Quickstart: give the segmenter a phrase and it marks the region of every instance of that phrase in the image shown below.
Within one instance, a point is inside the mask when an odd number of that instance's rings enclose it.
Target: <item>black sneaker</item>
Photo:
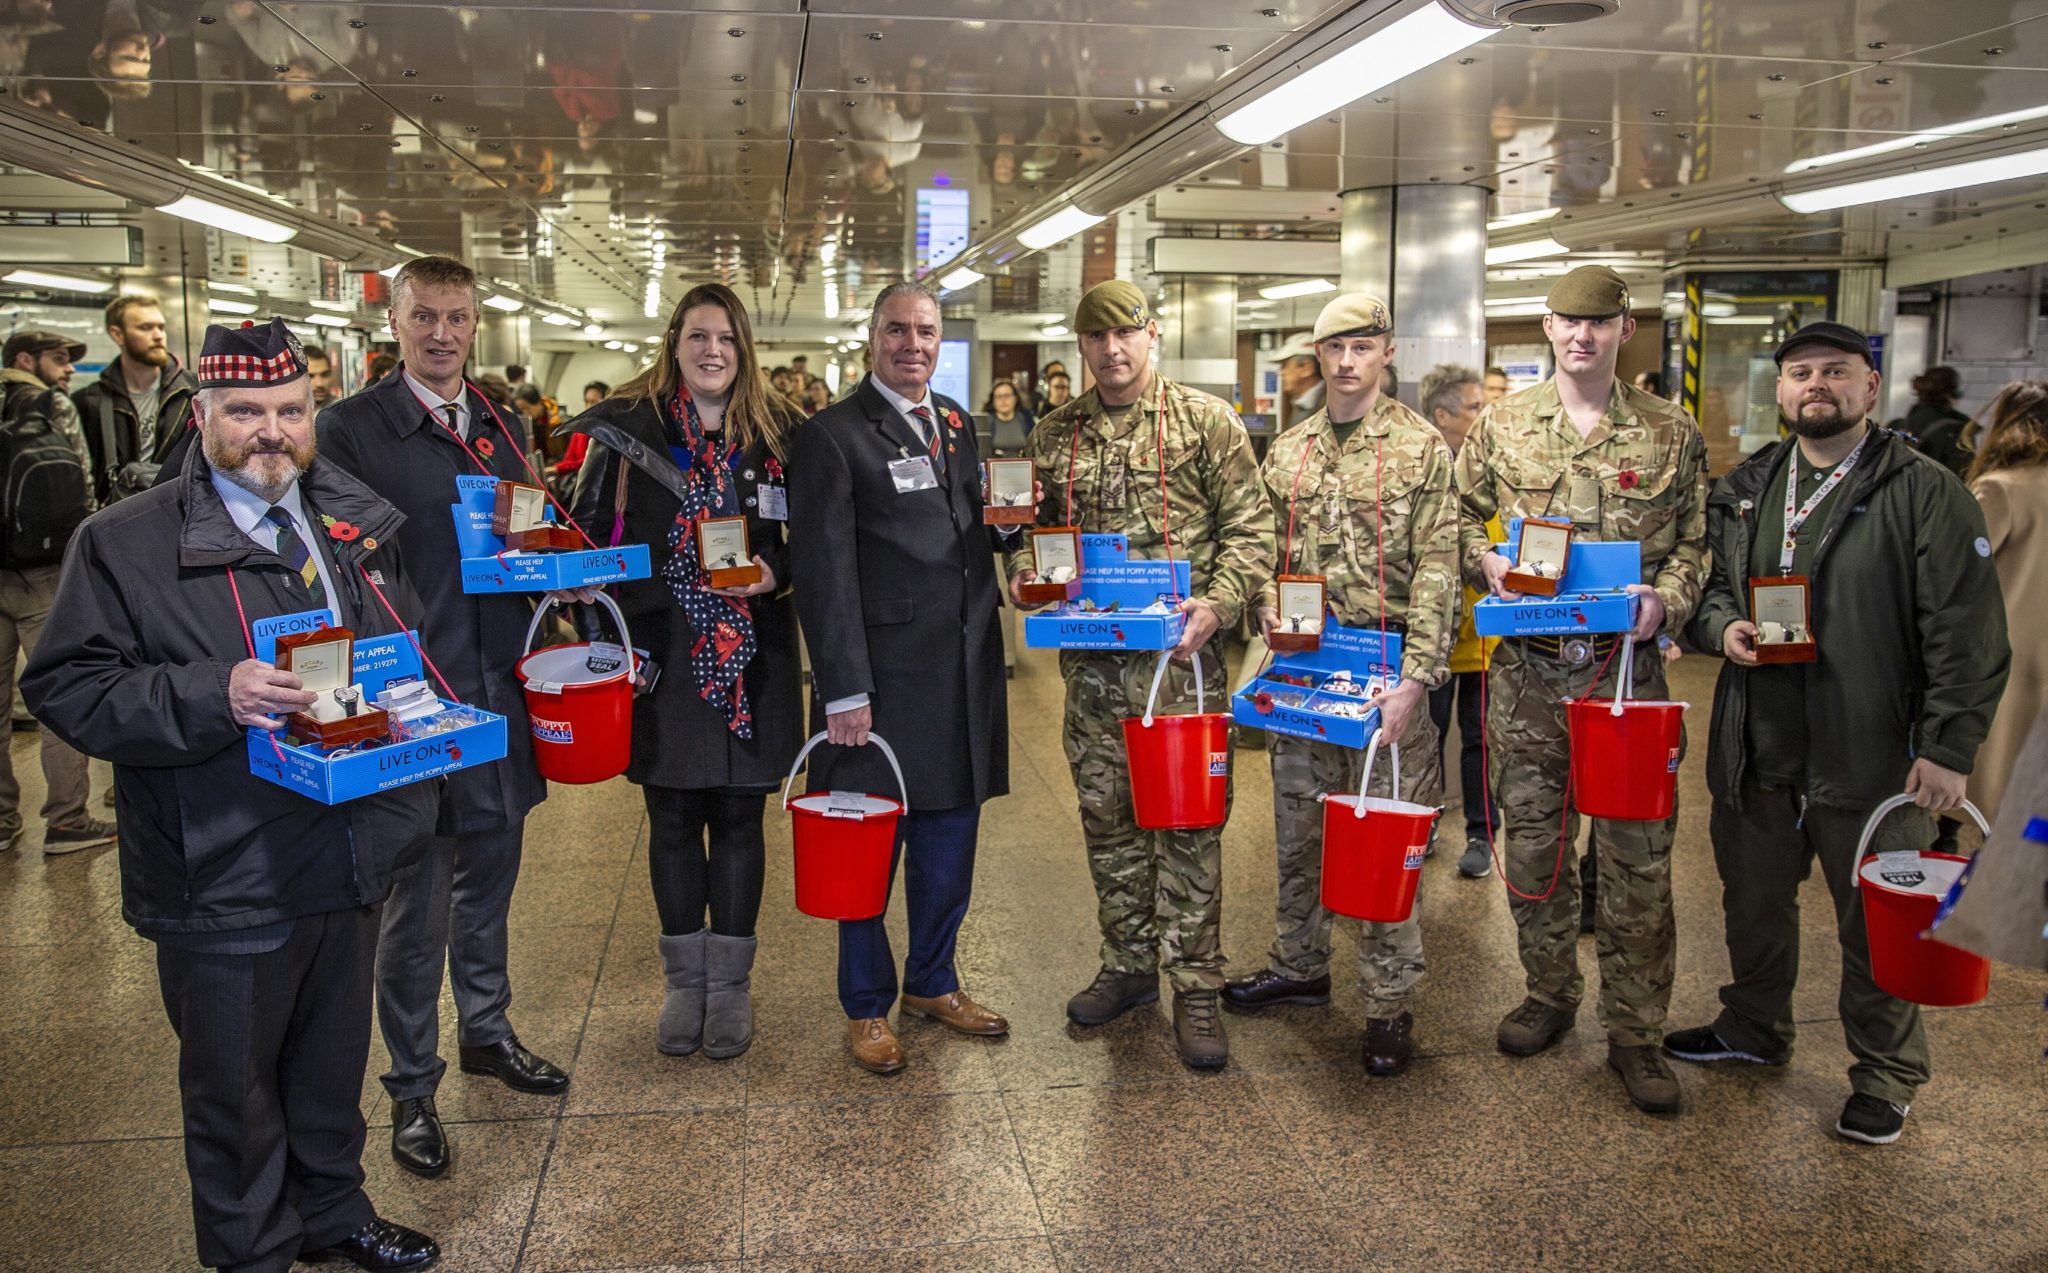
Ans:
[[[1836,1125],[1836,1132],[1846,1139],[1873,1145],[1887,1145],[1899,1139],[1910,1106],[1901,1106],[1866,1094],[1856,1093],[1849,1097]]]
[[[1744,1050],[1728,1044],[1717,1035],[1710,1025],[1667,1034],[1662,1044],[1665,1053],[1674,1058],[1695,1063],[1733,1060],[1768,1066],[1784,1066],[1789,1058],[1784,1053],[1761,1054]]]
[[[1248,977],[1229,981],[1222,992],[1223,1006],[1232,1012],[1251,1013],[1280,1004],[1319,1006],[1329,1004],[1331,995],[1331,979],[1327,973],[1308,979],[1294,979],[1272,969],[1263,969]]]
[[[46,828],[43,848],[44,856],[65,854],[112,843],[118,838],[116,824],[86,817],[76,822]]]
[[[1484,878],[1492,873],[1493,867],[1491,848],[1486,841],[1473,838],[1467,841],[1466,846],[1457,864],[1457,870],[1461,876],[1475,879]]]

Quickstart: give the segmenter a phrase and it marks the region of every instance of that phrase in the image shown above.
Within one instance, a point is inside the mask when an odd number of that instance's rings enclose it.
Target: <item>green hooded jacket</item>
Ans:
[[[1844,495],[1834,501],[1809,573],[1818,661],[1804,666],[1809,747],[1805,796],[1816,804],[1849,809],[1869,808],[1900,792],[1916,756],[1963,774],[1971,772],[2007,680],[2010,658],[2003,602],[1980,507],[1954,475],[1892,433],[1875,425],[1869,453],[1853,472]],[[1702,600],[1686,631],[1692,645],[1718,654],[1729,623],[1749,618],[1748,577],[1760,503],[1781,497],[1791,441],[1767,446],[1718,481],[1707,503],[1708,542],[1713,558]],[[1747,757],[1746,713],[1750,670],[1726,661],[1716,683],[1706,775],[1713,797],[1738,805]]]

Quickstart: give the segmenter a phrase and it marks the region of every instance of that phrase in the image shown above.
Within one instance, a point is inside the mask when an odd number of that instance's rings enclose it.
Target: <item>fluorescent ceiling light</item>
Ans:
[[[1071,205],[1042,219],[1018,233],[1018,241],[1029,249],[1040,250],[1051,247],[1104,220],[1104,216],[1092,214]]]
[[[618,350],[623,347],[623,343],[618,340],[614,339],[605,341],[603,347],[608,350]]]
[[[298,229],[192,195],[186,195],[168,204],[159,206],[157,210],[218,229],[271,243],[285,243],[297,236]]]
[[[1519,298],[1508,300],[1486,302],[1485,317],[1489,319],[1515,317],[1541,316],[1549,311],[1546,300],[1539,298],[1534,299]]]
[[[1245,145],[1260,145],[1490,37],[1499,29],[1468,24],[1433,2],[1384,27],[1301,74],[1295,75],[1221,118],[1216,126],[1227,138]]]
[[[1041,329],[1040,336],[1047,339],[1056,339],[1070,335],[1070,328],[1062,324],[1053,324]]]
[[[211,298],[207,304],[210,312],[238,315],[248,315],[256,313],[259,307],[253,303],[215,298]]]
[[[394,278],[399,272],[402,267],[402,263],[377,272],[383,277],[388,278]]]
[[[1941,128],[1892,138],[1873,144],[1796,160],[1784,169],[1785,174],[1793,174],[1920,146],[1945,139],[2048,117],[2048,105],[1963,121]]]
[[[1708,317],[1704,320],[1710,325],[1765,326],[1775,324],[1778,320],[1774,315],[1728,315]]]
[[[209,281],[207,285],[210,290],[238,295],[255,296],[259,293],[255,288],[225,282]]]
[[[640,345],[633,343],[625,343],[622,347],[623,352],[630,354],[637,354],[640,350]]]
[[[1260,289],[1259,295],[1268,300],[1283,300],[1337,291],[1337,284],[1326,279],[1314,279],[1270,286]]]
[[[299,321],[323,327],[346,327],[350,325],[348,320],[334,315],[322,313],[314,313],[306,316]]]
[[[601,324],[591,323],[583,326],[583,333],[587,338],[596,339],[603,337],[605,330]]]
[[[983,274],[963,265],[940,278],[940,287],[949,290],[960,290],[974,285],[985,279]]]
[[[1499,230],[1537,223],[1555,217],[1561,209],[1557,207],[1550,207],[1506,215],[1487,222],[1488,231]]]
[[[540,321],[551,326],[564,327],[570,327],[577,326],[577,320],[566,315],[549,311],[540,316]]]
[[[5,275],[3,281],[21,286],[40,287],[90,294],[103,294],[112,290],[114,286],[112,282],[100,279],[52,273],[30,269],[17,269]]]
[[[1895,200],[1993,182],[2038,176],[2048,172],[2048,147],[1933,167],[1797,193],[1779,193],[1779,202],[1795,213],[1812,213],[1876,202]]]
[[[310,298],[307,303],[315,308],[344,313],[353,313],[356,307],[350,303],[316,298]]]
[[[1488,267],[1566,253],[1571,249],[1553,239],[1548,237],[1534,240],[1491,247],[1486,250],[1484,262]]]
[[[508,297],[500,295],[492,295],[483,298],[480,304],[500,311],[510,313],[518,312],[524,308],[524,302]]]

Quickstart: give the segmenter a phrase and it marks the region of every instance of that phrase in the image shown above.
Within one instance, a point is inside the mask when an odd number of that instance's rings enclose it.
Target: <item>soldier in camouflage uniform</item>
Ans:
[[[1256,462],[1245,430],[1230,406],[1211,395],[1170,382],[1149,366],[1159,330],[1141,290],[1114,279],[1090,290],[1078,307],[1073,326],[1096,383],[1091,390],[1043,418],[1026,443],[1043,488],[1039,525],[1075,525],[1088,533],[1124,533],[1132,559],[1184,559],[1191,564],[1191,596],[1180,605],[1187,619],[1179,656],[1199,653],[1208,711],[1227,711],[1224,651],[1216,634],[1235,627],[1272,569],[1272,514],[1258,487]],[[1158,996],[1157,972],[1163,967],[1174,990],[1174,1027],[1182,1059],[1195,1068],[1218,1068],[1227,1062],[1227,1044],[1216,1007],[1223,981],[1219,933],[1221,830],[1147,831],[1135,825],[1121,721],[1144,713],[1157,655],[1063,651],[1059,660],[1066,687],[1063,741],[1077,793],[1103,936],[1100,974],[1067,1005],[1071,1019],[1096,1026]],[[1161,689],[1157,712],[1193,709],[1194,671],[1176,658]],[[1006,561],[1012,586],[1033,579],[1028,548],[1019,548]]]
[[[1636,697],[1663,698],[1666,680],[1655,637],[1683,629],[1701,595],[1705,570],[1705,449],[1698,426],[1677,406],[1614,379],[1620,346],[1634,331],[1625,281],[1603,266],[1574,269],[1550,290],[1544,324],[1558,364],[1553,378],[1493,404],[1481,415],[1457,460],[1462,566],[1467,583],[1501,597],[1508,560],[1492,549],[1486,521],[1538,516],[1570,520],[1583,540],[1639,541],[1645,582],[1630,587],[1640,596],[1633,673]],[[1516,638],[1503,641],[1489,670],[1487,727],[1494,789],[1505,820],[1504,867],[1528,995],[1501,1023],[1497,1044],[1511,1055],[1531,1055],[1551,1045],[1573,1025],[1583,985],[1577,961],[1579,906],[1575,871],[1557,871],[1570,757],[1564,699],[1615,693],[1621,640],[1605,635],[1594,638]],[[1602,982],[1600,1012],[1609,1036],[1609,1060],[1638,1108],[1666,1113],[1679,1107],[1679,1088],[1658,1050],[1673,981],[1675,937],[1669,856],[1677,817],[1661,822],[1599,820],[1596,943]],[[1572,813],[1562,832],[1575,842],[1579,819]]]
[[[1326,406],[1276,440],[1262,465],[1261,478],[1282,535],[1281,574],[1322,575],[1331,618],[1347,628],[1386,628],[1404,635],[1399,686],[1380,699],[1383,741],[1406,745],[1401,798],[1426,805],[1440,804],[1443,784],[1436,725],[1427,710],[1427,691],[1446,682],[1458,617],[1458,516],[1449,448],[1436,428],[1379,389],[1391,345],[1391,321],[1383,301],[1350,293],[1325,306],[1312,333],[1327,392]],[[1234,1010],[1254,1011],[1276,1003],[1328,1003],[1332,915],[1320,905],[1323,795],[1358,792],[1365,752],[1276,735],[1270,740],[1278,869],[1277,933],[1266,968],[1225,988],[1225,1004]],[[1360,935],[1360,968],[1368,1022],[1363,1045],[1364,1066],[1373,1076],[1396,1076],[1408,1066],[1414,1051],[1411,1001],[1427,975],[1418,911],[1400,923],[1365,922]],[[1268,580],[1258,601],[1261,630],[1269,635],[1279,623],[1277,583]],[[1370,795],[1392,796],[1393,757],[1383,754],[1371,777]]]

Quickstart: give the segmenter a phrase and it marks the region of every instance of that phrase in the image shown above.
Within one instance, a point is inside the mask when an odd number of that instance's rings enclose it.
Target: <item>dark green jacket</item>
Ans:
[[[1818,805],[1864,809],[1902,791],[1911,764],[1918,755],[1959,773],[1970,773],[2007,680],[2010,658],[2003,603],[1980,508],[1952,474],[1882,427],[1833,506],[1810,570],[1812,613],[1820,660],[1805,666],[1809,752],[1806,796]],[[1686,632],[1692,645],[1719,653],[1728,624],[1749,618],[1748,578],[1758,507],[1765,499],[1781,499],[1790,441],[1771,444],[1718,481],[1708,501],[1708,539],[1713,561],[1700,605]],[[1706,775],[1713,796],[1737,804],[1747,759],[1746,716],[1749,670],[1727,661],[1717,679]]]

